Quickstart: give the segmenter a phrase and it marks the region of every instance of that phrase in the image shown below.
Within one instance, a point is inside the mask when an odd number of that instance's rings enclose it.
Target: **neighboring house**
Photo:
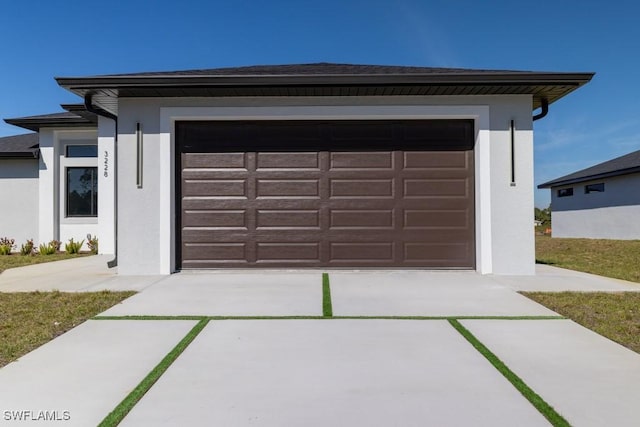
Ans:
[[[117,253],[119,274],[168,274],[181,269],[218,268],[457,268],[497,274],[534,274],[534,241],[530,220],[533,204],[533,120],[545,116],[548,105],[588,82],[594,74],[472,70],[414,67],[327,64],[323,63],[81,77],[57,78],[58,84],[84,99],[84,106],[65,106],[68,113],[6,120],[13,124],[39,132],[38,241],[80,239],[88,232],[99,236],[101,253]],[[534,118],[531,111],[543,110]]]
[[[539,185],[538,188],[551,188],[551,196],[553,231],[553,237],[620,239],[640,239],[640,150],[639,150]]]

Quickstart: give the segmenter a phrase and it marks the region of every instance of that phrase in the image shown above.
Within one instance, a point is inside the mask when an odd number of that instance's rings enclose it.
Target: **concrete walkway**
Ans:
[[[103,288],[110,284],[143,291],[102,314],[112,320],[90,320],[0,370],[0,426],[30,424],[17,418],[60,417],[59,425],[96,426],[152,371],[160,377],[122,421],[125,426],[221,425],[228,426],[337,425],[544,426],[550,423],[490,362],[468,342],[446,317],[458,317],[460,323],[571,424],[577,426],[636,426],[640,417],[640,355],[583,328],[517,293],[515,289],[561,290],[583,286],[587,290],[640,290],[639,285],[545,267],[533,278],[481,276],[471,272],[371,271],[362,272],[329,271],[332,317],[322,317],[328,310],[320,271],[277,271],[186,273],[145,279],[111,277],[64,283],[56,281],[71,274],[63,267],[60,274],[22,273],[22,289],[14,272],[8,280],[0,275],[0,286],[24,290],[46,277],[47,288],[80,291]],[[182,339],[196,336],[172,364],[161,362]],[[204,325],[197,316],[217,316]],[[125,320],[120,316],[163,316],[147,317]]]
[[[139,291],[165,278],[167,276],[117,276],[117,268],[107,268],[107,262],[113,259],[113,255],[96,255],[60,261],[37,264],[16,268],[8,269],[0,273],[0,292],[15,292],[48,291],[56,290],[68,292],[112,290],[130,290]]]

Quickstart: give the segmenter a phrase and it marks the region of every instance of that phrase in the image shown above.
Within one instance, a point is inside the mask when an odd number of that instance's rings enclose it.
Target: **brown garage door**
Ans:
[[[474,235],[473,122],[469,120],[431,120],[425,121],[177,122],[177,154],[178,263],[181,268],[254,267],[394,267],[473,268],[475,263]]]

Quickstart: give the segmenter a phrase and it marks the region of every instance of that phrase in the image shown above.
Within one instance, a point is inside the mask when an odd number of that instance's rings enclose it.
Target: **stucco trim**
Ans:
[[[175,184],[175,122],[182,120],[386,120],[400,119],[404,120],[445,119],[474,119],[476,126],[475,162],[476,246],[476,270],[484,275],[492,272],[490,153],[490,108],[486,105],[430,105],[354,106],[287,106],[253,107],[160,107],[160,188],[170,188],[170,191],[161,191],[159,203],[160,239],[160,274],[169,274],[175,271],[176,266]]]

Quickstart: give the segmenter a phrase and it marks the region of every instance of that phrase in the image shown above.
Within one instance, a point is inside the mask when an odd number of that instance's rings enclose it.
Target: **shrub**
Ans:
[[[39,247],[39,253],[42,255],[51,255],[56,253],[56,248],[50,243],[46,244],[40,244]]]
[[[15,240],[4,237],[0,239],[0,255],[9,255],[14,247],[15,247]]]
[[[84,239],[80,242],[74,242],[74,238],[70,238],[72,239],[69,239],[69,243],[65,244],[65,249],[68,254],[75,254],[79,253],[80,250],[84,243]]]
[[[58,252],[59,251],[62,244],[62,242],[57,240],[53,240],[49,242],[49,246],[51,246],[54,250],[54,252]]]
[[[34,251],[34,244],[33,239],[28,239],[30,240],[27,240],[26,244],[22,244],[20,249],[20,253],[25,256],[29,255],[33,255]]]
[[[98,240],[97,236],[92,236],[91,234],[87,234],[87,244],[91,253],[93,254],[97,254],[98,252]]]

